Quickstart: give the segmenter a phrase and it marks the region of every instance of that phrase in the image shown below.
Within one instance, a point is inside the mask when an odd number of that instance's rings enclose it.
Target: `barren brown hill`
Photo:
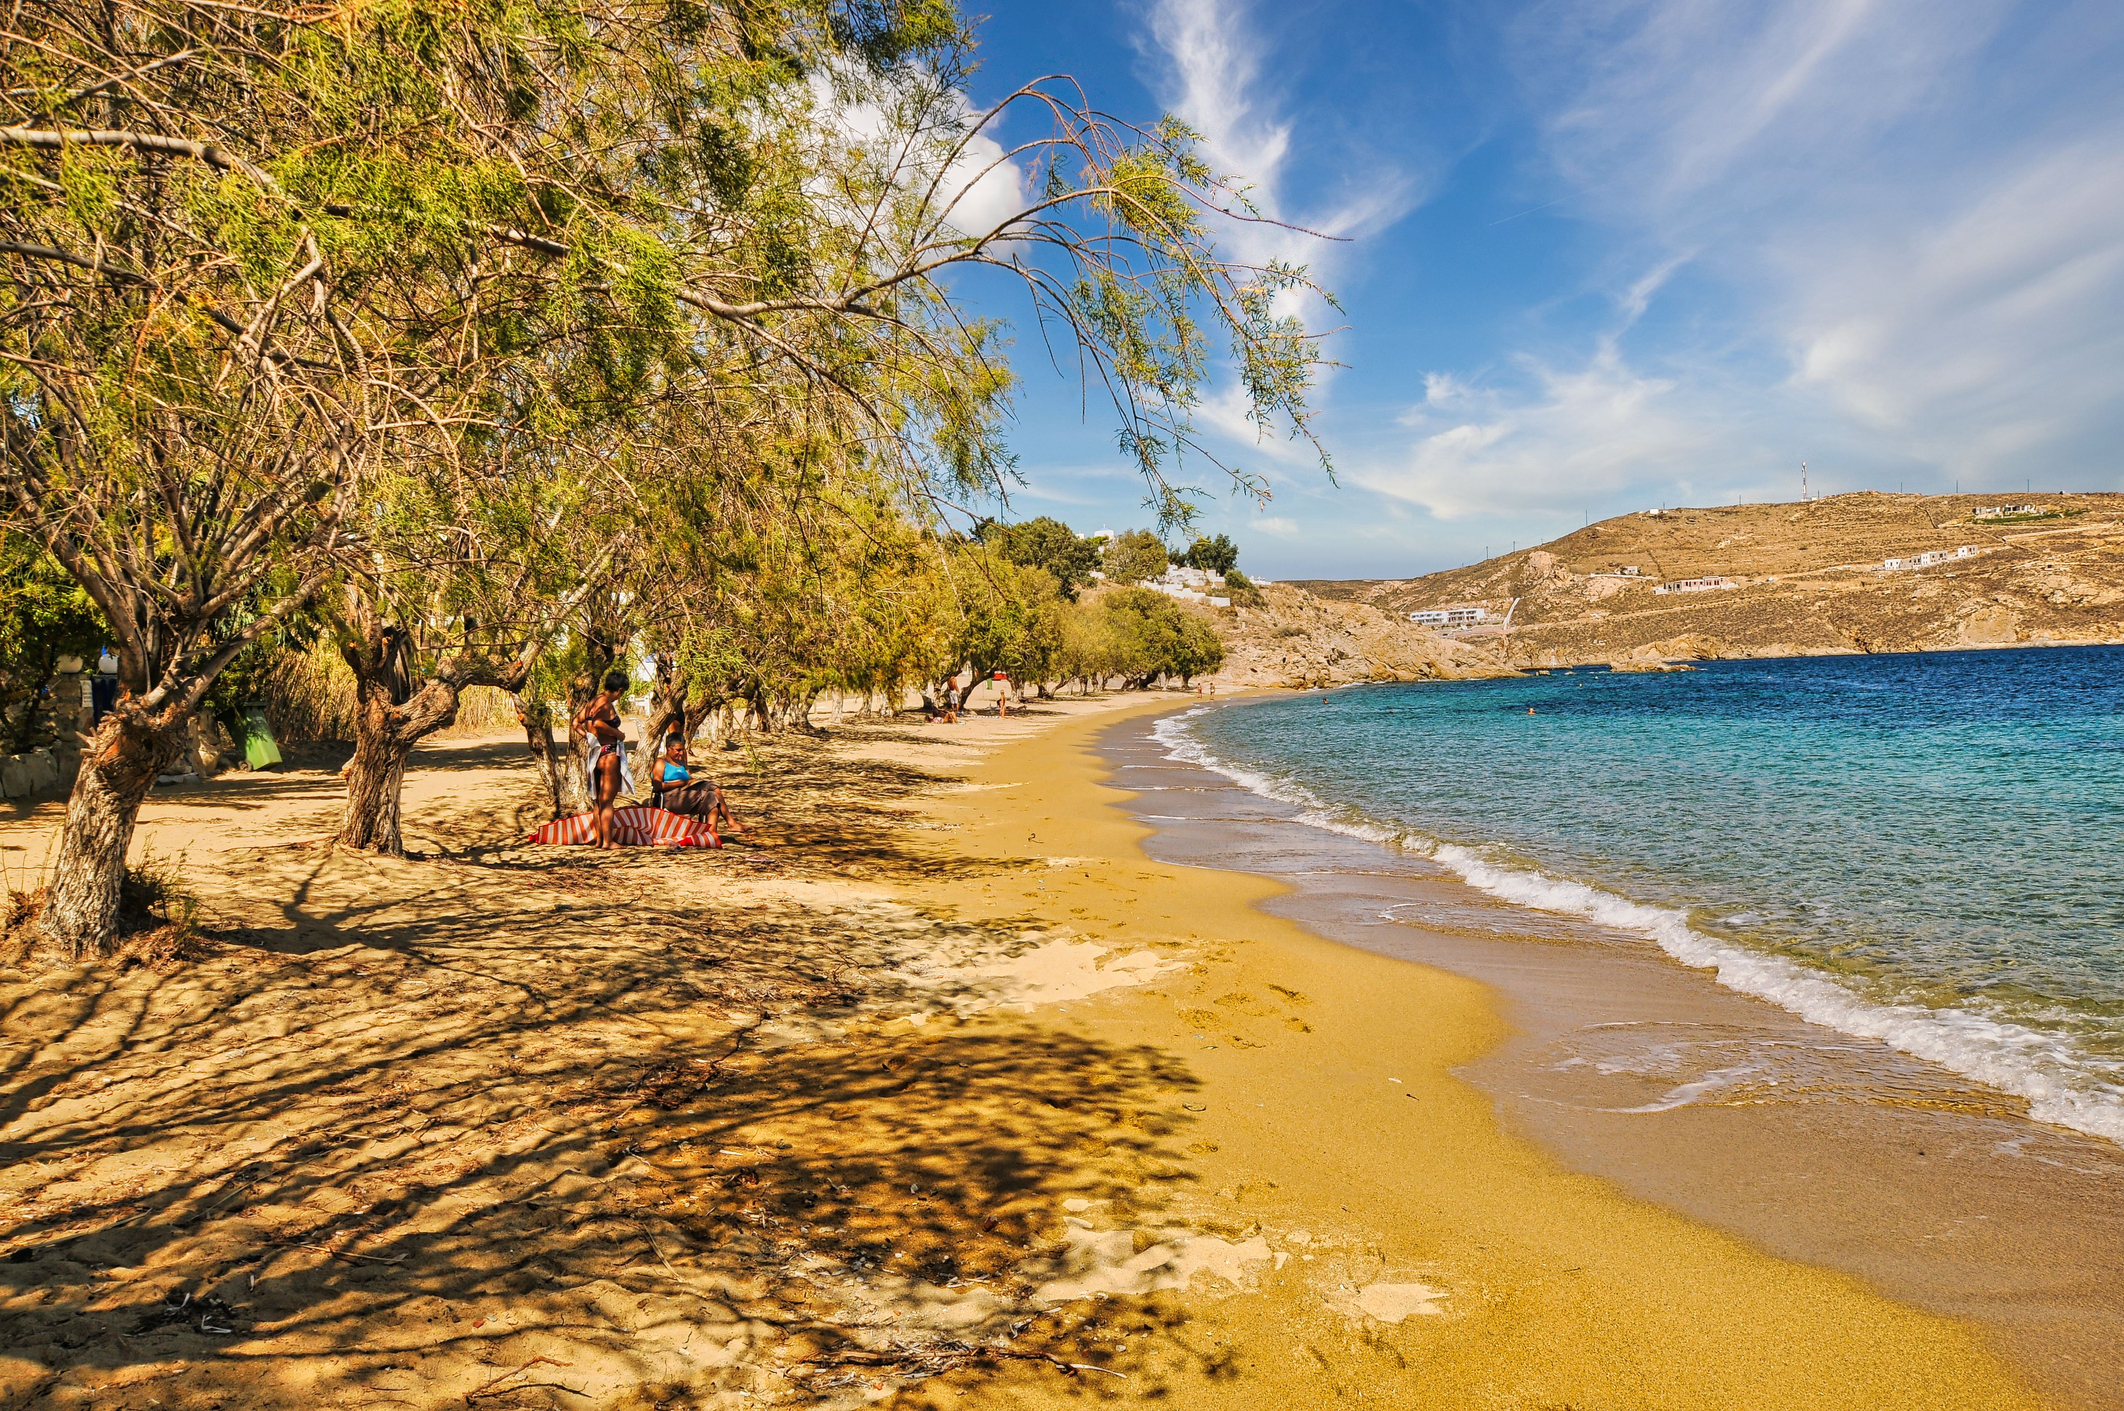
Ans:
[[[1519,667],[1608,662],[1639,666],[1667,660],[1948,649],[1973,646],[2124,641],[2124,495],[1918,496],[1867,492],[1797,503],[1667,509],[1609,519],[1528,551],[1410,580],[1298,583],[1319,596],[1369,604],[1400,616],[1421,608],[1477,604],[1510,627],[1473,627],[1460,635],[1502,648]],[[1886,569],[1883,562],[1969,547],[1974,554],[1921,568]],[[1708,576],[1734,580],[1736,586],[1660,594],[1657,585]],[[1978,519],[1979,508],[2030,504],[2035,513]]]
[[[1284,583],[1265,588],[1262,606],[1213,611],[1212,616],[1225,643],[1227,660],[1215,679],[1228,685],[1313,688],[1362,682],[1493,677],[1513,674],[1494,643],[1459,641],[1410,623],[1405,613],[1384,611],[1372,605],[1320,597]]]

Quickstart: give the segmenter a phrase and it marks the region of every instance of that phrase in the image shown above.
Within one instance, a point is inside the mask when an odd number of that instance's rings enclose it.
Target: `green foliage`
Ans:
[[[944,529],[1009,488],[1010,328],[972,312],[952,272],[976,264],[1014,281],[1043,333],[1057,329],[1113,401],[1119,445],[1145,477],[1160,530],[1187,523],[1193,504],[1166,476],[1199,446],[1192,421],[1225,344],[1256,423],[1310,438],[1304,397],[1322,351],[1286,311],[1312,287],[1301,267],[1230,259],[1213,233],[1257,216],[1180,123],[1115,124],[1063,84],[1019,90],[986,115],[966,108],[972,39],[949,0],[478,0],[320,8],[284,0],[202,7],[193,0],[45,0],[0,19],[0,398],[14,518],[57,554],[118,634],[128,689],[175,709],[238,695],[311,635],[314,602],[343,648],[384,641],[412,675],[552,644],[526,688],[553,698],[638,636],[692,696],[793,715],[824,689],[892,693],[974,656],[1030,679],[1097,662],[1179,672],[1205,655],[1187,621],[1075,602],[1097,562],[1122,585],[1163,572],[1164,542],[1140,529],[1096,552],[1054,519],[981,526],[979,554]],[[965,163],[1026,104],[1057,120],[1013,152],[1037,198],[993,229],[964,229]],[[1189,549],[1237,558],[1221,535]]]
[[[49,689],[61,657],[78,656],[90,667],[109,629],[90,598],[41,545],[11,530],[0,529],[0,703],[18,712],[11,723],[0,719],[0,752],[15,752],[30,746],[36,727],[36,700]]]
[[[1160,674],[1179,676],[1184,684],[1194,676],[1215,672],[1223,664],[1225,652],[1222,640],[1208,621],[1184,608],[1169,596],[1144,589],[1123,589],[1104,595],[1097,606],[1106,614],[1125,665],[1122,673],[1139,686],[1146,686]]]
[[[1102,553],[1102,567],[1109,583],[1123,587],[1158,578],[1168,568],[1169,556],[1163,541],[1150,530],[1132,530],[1109,538]]]
[[[80,656],[92,663],[100,644],[107,640],[108,627],[87,594],[41,545],[15,530],[0,528],[0,680],[33,688],[49,677],[59,657]]]
[[[1067,607],[1060,598],[1055,578],[1044,569],[996,565],[969,586],[964,605],[964,624],[954,643],[957,658],[971,665],[978,680],[1002,669],[1020,682],[1043,682],[1058,679],[1057,665],[1065,642]]]
[[[1079,537],[1067,525],[1051,517],[1043,516],[1014,524],[984,519],[976,529],[976,536],[1012,564],[1043,569],[1055,579],[1062,597],[1074,602],[1079,589],[1092,583],[1092,573],[1102,562],[1099,544]]]
[[[1174,561],[1180,565],[1227,576],[1234,572],[1238,561],[1238,548],[1228,536],[1220,533],[1212,537],[1199,537]]]
[[[1260,607],[1265,605],[1266,600],[1259,587],[1245,574],[1235,567],[1225,572],[1225,583],[1226,593],[1235,607]]]

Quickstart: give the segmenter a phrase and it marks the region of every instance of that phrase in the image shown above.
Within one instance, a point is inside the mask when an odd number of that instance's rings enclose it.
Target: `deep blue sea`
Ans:
[[[1589,917],[1642,935],[1686,963],[1717,967],[1720,980],[1842,1031],[1870,1035],[2031,1100],[2033,1116],[2124,1142],[2124,648],[2065,648],[1712,663],[1685,674],[1643,675],[1584,670],[1510,680],[1356,688],[1191,711],[1159,727],[1174,752],[1304,808],[1309,821],[1433,857],[1484,890],[1525,905]]]

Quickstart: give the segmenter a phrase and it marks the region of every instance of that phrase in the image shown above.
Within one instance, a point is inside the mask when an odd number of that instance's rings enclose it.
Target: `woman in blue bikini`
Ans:
[[[663,754],[654,762],[652,786],[658,806],[672,813],[700,817],[720,834],[735,835],[745,831],[732,815],[722,791],[709,779],[694,780],[691,776],[683,736],[675,731],[665,737]]]

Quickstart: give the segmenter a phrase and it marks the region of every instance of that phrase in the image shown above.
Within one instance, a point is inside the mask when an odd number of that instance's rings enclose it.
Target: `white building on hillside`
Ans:
[[[1889,558],[1883,561],[1881,570],[1889,572],[1922,569],[1943,563],[1976,557],[1981,551],[1977,546],[1965,545],[1951,551],[1945,550],[1929,551],[1915,555]]]
[[[1657,595],[1728,590],[1736,589],[1741,586],[1738,579],[1722,576],[1704,576],[1695,578],[1676,580],[1660,584],[1654,590]]]
[[[1475,625],[1484,622],[1489,615],[1482,606],[1459,606],[1415,611],[1409,614],[1409,620],[1420,625],[1434,627],[1451,627]]]
[[[1168,567],[1160,578],[1146,581],[1140,586],[1184,601],[1201,602],[1211,606],[1229,607],[1232,599],[1221,591],[1225,586],[1225,578],[1220,574],[1195,568],[1174,565]]]

